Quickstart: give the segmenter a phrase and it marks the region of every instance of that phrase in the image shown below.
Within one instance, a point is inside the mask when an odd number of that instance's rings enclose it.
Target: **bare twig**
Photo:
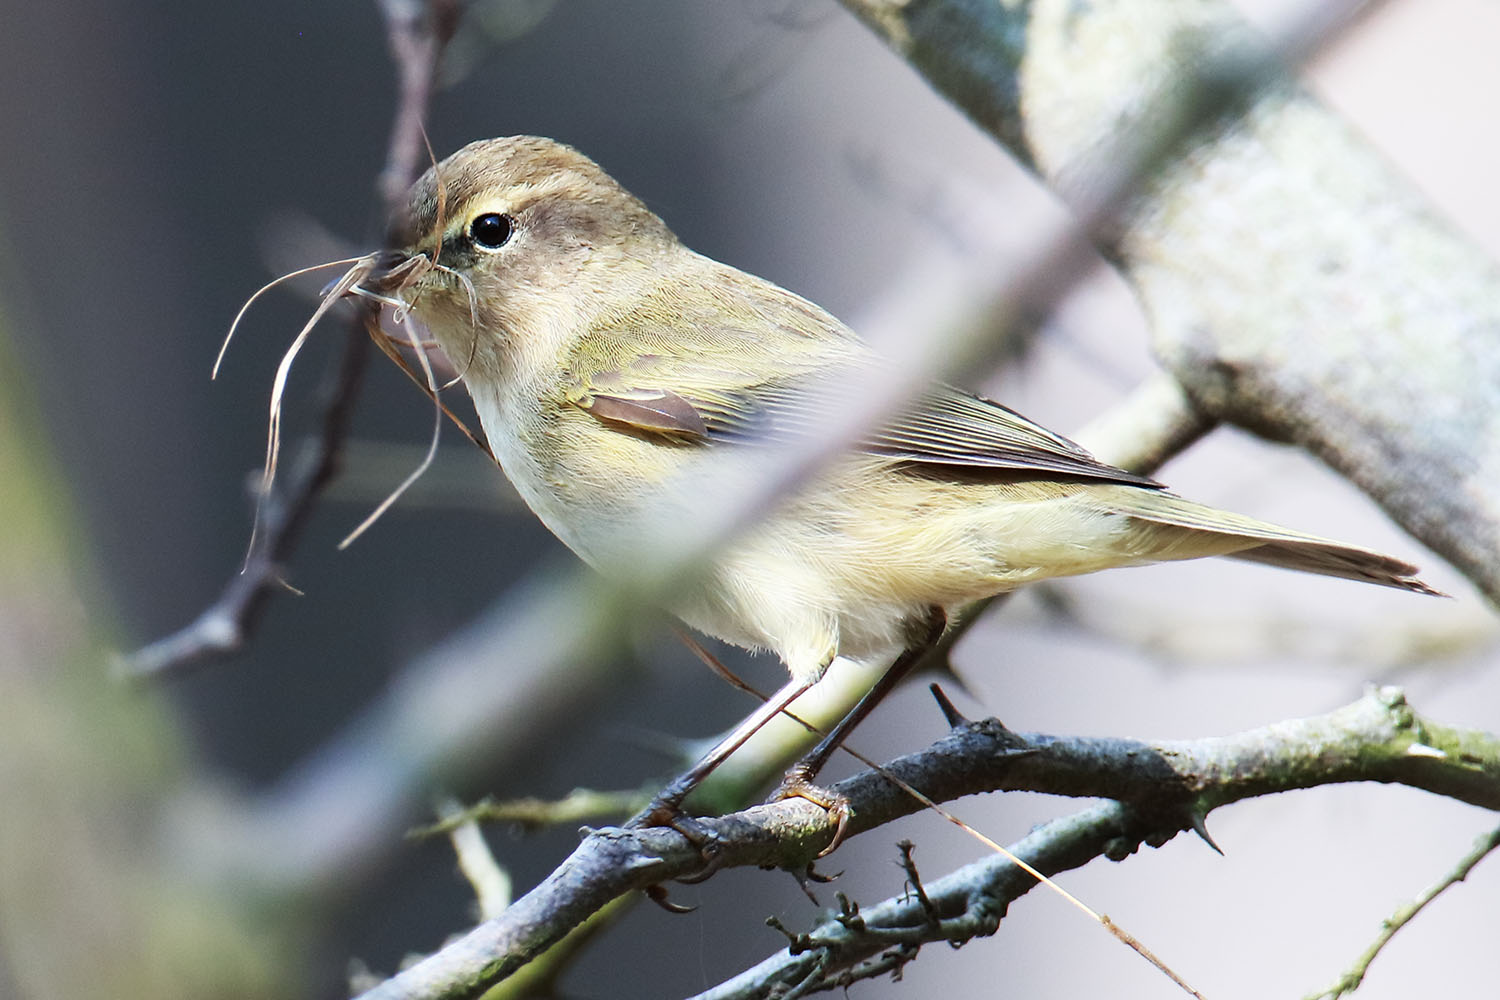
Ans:
[[[128,678],[154,679],[241,649],[271,594],[284,585],[282,571],[324,487],[337,475],[341,452],[369,356],[365,305],[347,323],[344,350],[325,380],[319,432],[305,439],[295,466],[280,489],[273,488],[262,500],[256,541],[240,573],[230,580],[219,598],[186,627],[118,660],[117,669]],[[455,28],[460,10],[455,0],[382,0],[390,48],[399,77],[399,92],[387,157],[379,179],[382,213],[388,218],[400,207],[407,187],[426,161],[422,128],[442,53]]]
[[[799,938],[803,943],[801,950],[786,949],[734,978],[695,996],[694,1000],[765,1000],[790,987],[796,996],[845,987],[857,981],[881,976],[914,960],[923,944],[945,941],[954,945],[995,933],[1008,905],[1037,883],[1004,857],[992,856],[961,869],[927,886],[926,908],[909,891],[861,910],[862,921],[857,926],[836,920],[825,921]],[[1111,801],[1044,824],[1009,849],[1037,869],[1052,875],[1077,867],[1128,842],[1133,847],[1141,842],[1140,826],[1127,808]]]
[[[509,875],[496,859],[490,849],[476,819],[455,800],[450,799],[440,803],[439,812],[455,852],[460,869],[474,891],[480,919],[487,920],[499,916],[510,903],[512,896],[512,883]]]
[[[450,833],[463,824],[476,822],[509,823],[531,830],[560,825],[574,825],[588,821],[623,821],[643,807],[655,792],[654,788],[617,791],[601,791],[579,787],[557,801],[530,797],[496,802],[487,798],[472,805],[445,812],[437,823],[410,831],[409,837],[420,838]]]
[[[273,592],[283,587],[282,564],[294,548],[323,488],[337,475],[341,445],[346,435],[369,355],[369,343],[361,322],[355,320],[346,331],[343,353],[325,378],[320,432],[306,437],[284,485],[270,490],[261,503],[255,544],[240,572],[230,579],[220,597],[188,626],[116,661],[116,670],[132,680],[154,680],[241,649]]]
[[[424,125],[444,51],[454,35],[462,10],[457,0],[378,0],[386,22],[389,49],[398,73],[400,93],[390,136],[386,164],[380,175],[379,192],[388,217],[402,204],[408,189],[428,155]]]
[[[845,742],[839,749],[864,764],[886,781],[894,785],[922,806],[954,825],[995,853],[1004,857],[1036,879],[1101,926],[1169,978],[1185,992],[1199,1000],[1204,1000],[1185,980],[1135,937],[1105,914],[1101,914],[985,834],[975,828],[913,786]],[[908,874],[908,886],[924,904],[924,911],[935,925],[940,922],[935,911],[925,903],[926,897],[913,857],[914,845],[908,839],[898,842],[902,855],[901,866]],[[951,727],[968,725],[937,684],[932,684],[931,690]],[[721,666],[717,664],[717,671],[733,684],[764,702],[768,697]],[[1004,747],[994,760],[997,764],[1001,756],[1010,758],[1035,752],[1034,747]],[[782,715],[811,732],[819,733],[819,729],[790,711],[783,710]],[[1192,826],[1217,850],[1207,834],[1200,813],[1194,812]],[[662,890],[653,886],[653,897],[660,901]],[[709,655],[694,643],[690,642],[703,657]],[[1007,736],[1004,727],[992,720],[992,724]],[[802,995],[795,989],[790,996]]]
[[[1310,996],[1306,1000],[1334,1000],[1353,992],[1360,986],[1372,962],[1396,934],[1441,893],[1458,882],[1464,880],[1477,864],[1500,846],[1500,827],[1477,839],[1472,849],[1440,880],[1411,902],[1401,907],[1385,920],[1380,933],[1367,949],[1331,987]]]

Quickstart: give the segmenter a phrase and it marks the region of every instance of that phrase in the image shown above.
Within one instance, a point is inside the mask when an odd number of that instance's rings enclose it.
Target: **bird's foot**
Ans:
[[[834,827],[834,835],[830,842],[816,857],[821,858],[831,854],[844,840],[852,813],[851,805],[847,797],[830,789],[814,784],[808,768],[800,761],[790,769],[766,801],[772,803],[795,797],[802,798],[822,807],[828,812],[829,820]]]
[[[624,824],[625,829],[641,829],[657,827],[666,827],[677,831],[698,849],[704,863],[701,869],[677,878],[676,881],[687,884],[695,884],[704,881],[716,872],[723,864],[723,850],[717,834],[698,819],[682,811],[680,803],[682,797],[672,794],[674,788],[670,786],[661,792],[640,812]]]

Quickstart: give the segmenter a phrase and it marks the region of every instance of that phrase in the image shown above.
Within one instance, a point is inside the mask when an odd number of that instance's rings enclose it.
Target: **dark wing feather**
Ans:
[[[610,425],[660,437],[677,445],[762,441],[814,433],[847,405],[863,381],[860,374],[884,364],[833,317],[789,292],[695,257],[708,269],[722,268],[726,275],[708,281],[721,297],[739,290],[762,321],[754,332],[726,322],[726,308],[714,298],[646,300],[629,316],[617,317],[577,343],[565,366],[573,381],[566,398]],[[999,404],[936,382],[915,405],[860,444],[861,450],[916,464],[979,471],[1011,470],[1159,487],[1154,481],[1099,462],[1077,445]]]
[[[1044,428],[1000,404],[946,385],[935,385],[915,407],[879,431],[865,446],[873,452],[904,458],[913,462],[983,469],[1006,469],[1054,473],[1158,487],[1156,482],[1100,462],[1075,443]]]
[[[603,422],[627,426],[637,430],[672,436],[686,440],[708,440],[709,432],[696,407],[688,400],[670,390],[656,389],[611,393],[595,393],[579,401],[581,406]]]
[[[974,470],[1008,470],[1062,475],[1156,487],[1160,484],[1098,461],[1075,443],[1032,422],[1000,404],[939,383],[917,405],[860,444],[861,450],[913,463]],[[584,407],[609,422],[631,424],[635,429],[708,442],[754,442],[812,433],[839,404],[837,394],[813,394],[796,381],[720,388],[703,381],[689,387],[680,383],[672,389],[645,385],[592,394]],[[670,401],[673,419],[663,422],[661,400]]]

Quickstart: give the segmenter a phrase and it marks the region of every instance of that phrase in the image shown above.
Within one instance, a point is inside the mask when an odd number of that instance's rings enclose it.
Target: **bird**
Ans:
[[[630,580],[636,542],[673,484],[718,475],[716,458],[816,427],[858,391],[858,375],[888,363],[831,314],[801,296],[685,247],[661,218],[584,154],[553,139],[523,135],[475,141],[434,165],[415,182],[391,230],[389,262],[378,289],[415,318],[459,369],[495,458],[526,504],[561,541],[606,577]],[[890,417],[714,556],[699,581],[673,597],[669,609],[691,627],[729,643],[778,656],[791,676],[784,687],[636,818],[643,824],[672,823],[688,790],[765,722],[818,682],[836,657],[888,665],[881,682],[790,772],[773,797],[802,795],[828,807],[842,839],[848,805],[811,782],[831,751],[938,638],[957,608],[1041,580],[1154,562],[1223,556],[1423,593],[1435,593],[1403,559],[1284,528],[1177,496],[1158,481],[1101,462],[1074,442],[983,396],[934,380],[911,407]],[[694,517],[692,506],[678,504],[672,517]]]

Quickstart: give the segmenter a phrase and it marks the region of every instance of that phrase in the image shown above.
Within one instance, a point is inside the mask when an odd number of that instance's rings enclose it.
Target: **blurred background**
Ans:
[[[144,692],[111,686],[107,649],[130,649],[188,623],[238,570],[250,532],[249,484],[263,453],[267,397],[276,361],[312,307],[297,291],[269,295],[248,317],[216,383],[207,374],[227,324],[246,297],[275,273],[379,245],[374,176],[384,158],[395,88],[381,20],[372,3],[70,2],[9,5],[0,37],[0,396],[56,479],[41,507],[63,543],[50,569],[67,613],[35,599],[33,563],[0,572],[0,676],[18,692],[29,637],[76,618],[91,634],[64,654],[76,682],[155,720],[164,768],[229,801],[270,802],[298,779],[298,764],[356,722],[402,668],[474,621],[538,565],[566,565],[567,554],[516,502],[486,459],[449,429],[437,467],[349,551],[334,545],[418,463],[431,417],[429,405],[390,365],[374,363],[361,397],[348,462],[285,571],[294,593],[275,596],[245,652]],[[834,2],[538,2],[485,5],[493,21],[466,23],[427,127],[439,158],[472,139],[527,131],[577,145],[662,215],[689,246],[803,293],[860,329],[878,326],[924,291],[915,275],[1024,258],[1059,205]],[[1221,429],[1159,474],[1180,493],[1413,559],[1454,602],[1432,601],[1236,564],[1186,565],[1109,574],[1022,596],[975,629],[956,654],[970,713],[995,713],[1017,729],[1164,739],[1221,734],[1337,707],[1373,680],[1405,684],[1419,710],[1450,724],[1500,729],[1500,657],[1494,616],[1459,577],[1390,526],[1358,493],[1301,455]],[[1387,913],[1440,876],[1494,817],[1404,788],[1349,786],[1252,801],[1211,817],[1224,859],[1187,837],[1119,866],[1098,863],[1063,880],[1214,998],[1302,995],[1334,978],[1373,937]],[[1499,149],[1492,133],[1500,12],[1482,0],[1393,0],[1323,54],[1308,81],[1399,164],[1443,212],[1492,253],[1500,248]],[[750,710],[662,629],[643,627],[524,757],[496,760],[457,796],[561,795],[573,787],[630,788],[670,768],[663,737],[704,737]],[[735,871],[672,894],[700,908],[686,917],[640,906],[595,944],[560,983],[568,997],[666,997],[700,991],[780,947],[764,916],[804,930],[818,913],[786,875]],[[341,996],[351,958],[383,972],[472,922],[472,895],[440,840],[390,846],[352,881],[286,918],[302,948],[286,952],[316,996]],[[1045,892],[1012,907],[997,939],[924,953],[900,982],[855,986],[865,996],[992,995],[999,975],[1016,996],[1174,996],[1158,974]],[[1014,365],[970,383],[1066,434],[1152,372],[1142,320],[1126,288],[1100,265]],[[1500,864],[1491,860],[1407,929],[1376,964],[1362,998],[1475,992],[1500,979],[1493,934]],[[921,815],[841,848],[839,890],[868,903],[901,891],[895,840],[910,837],[929,878],[977,856],[977,844]],[[866,754],[891,755],[925,746],[944,726],[920,684],[886,703],[855,741]],[[0,903],[0,995],[52,996],[32,979],[26,895]],[[571,829],[524,837],[497,829],[489,840],[523,892],[576,843]],[[958,804],[966,820],[1004,842],[1071,805],[1014,795]],[[313,430],[317,381],[342,342],[336,320],[299,361],[288,395],[289,434]],[[164,793],[134,823],[212,824],[212,808]],[[27,789],[75,780],[18,751],[26,770],[5,807],[14,833]],[[764,686],[780,681],[778,664],[732,661]],[[76,737],[125,754],[103,722]],[[7,870],[26,869],[23,838],[9,837]],[[1246,3],[1252,17],[1275,18],[1270,3]]]

